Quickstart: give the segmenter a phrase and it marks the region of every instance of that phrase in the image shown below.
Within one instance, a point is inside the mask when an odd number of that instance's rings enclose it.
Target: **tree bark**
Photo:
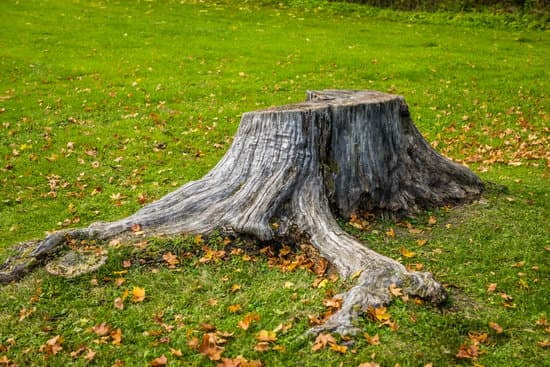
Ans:
[[[482,190],[481,181],[467,168],[452,162],[434,151],[414,126],[404,99],[400,96],[370,91],[326,90],[308,92],[306,102],[245,113],[231,147],[219,163],[201,179],[187,184],[126,218],[112,222],[97,222],[86,228],[55,233],[31,246],[26,255],[10,259],[0,270],[0,281],[7,282],[15,279],[64,244],[66,237],[108,239],[125,236],[137,224],[143,232],[152,235],[173,235],[181,233],[207,233],[217,230],[227,233],[250,235],[260,240],[279,240],[308,241],[345,279],[360,273],[355,286],[341,295],[343,307],[323,325],[312,331],[328,330],[343,333],[355,333],[354,321],[361,311],[388,303],[390,299],[389,286],[395,284],[408,294],[425,298],[437,303],[446,299],[445,289],[428,273],[409,271],[398,262],[374,252],[338,227],[336,216],[347,217],[360,211],[382,211],[405,215],[426,208],[471,201],[479,197]]]

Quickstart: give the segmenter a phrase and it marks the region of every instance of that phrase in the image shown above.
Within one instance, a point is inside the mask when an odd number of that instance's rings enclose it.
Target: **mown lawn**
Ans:
[[[184,183],[202,176],[220,159],[229,145],[243,112],[303,100],[307,89],[339,88],[372,89],[404,95],[419,129],[436,148],[453,159],[467,163],[488,185],[481,201],[459,208],[443,208],[399,221],[377,219],[360,231],[343,218],[341,225],[374,249],[412,266],[433,272],[450,292],[450,302],[439,309],[416,301],[398,299],[387,309],[393,328],[365,317],[360,322],[365,334],[379,337],[379,344],[361,334],[347,341],[336,336],[336,347],[313,351],[314,338],[303,335],[313,320],[327,312],[323,301],[349,285],[341,280],[322,281],[306,270],[289,271],[280,258],[299,262],[299,253],[259,253],[267,245],[220,237],[161,239],[109,247],[109,262],[99,271],[71,280],[50,276],[41,268],[19,283],[0,287],[0,365],[41,366],[92,365],[147,365],[163,354],[171,366],[214,366],[218,363],[200,354],[195,345],[215,326],[225,340],[221,357],[261,361],[266,366],[355,366],[372,361],[382,366],[467,365],[498,366],[550,366],[548,312],[550,246],[548,164],[548,79],[549,33],[477,27],[414,21],[397,13],[394,21],[348,6],[340,13],[316,7],[164,1],[0,1],[0,183],[0,260],[9,255],[11,245],[55,230],[123,217]],[[179,257],[171,269],[168,253]],[[275,340],[264,332],[276,329]],[[248,330],[243,330],[243,320],[251,321]]]

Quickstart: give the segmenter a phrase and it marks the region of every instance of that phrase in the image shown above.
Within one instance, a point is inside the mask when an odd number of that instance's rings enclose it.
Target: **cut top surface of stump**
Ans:
[[[275,112],[298,112],[310,110],[323,109],[333,106],[347,106],[362,105],[386,103],[394,100],[405,101],[402,96],[375,91],[365,90],[333,90],[313,91],[307,91],[307,101],[279,106],[274,106],[261,110],[244,113],[247,114],[257,114]]]

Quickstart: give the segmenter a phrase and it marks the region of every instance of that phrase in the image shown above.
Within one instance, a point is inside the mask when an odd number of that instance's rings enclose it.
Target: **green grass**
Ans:
[[[271,5],[161,2],[0,1],[0,95],[0,259],[8,255],[10,244],[44,236],[45,232],[128,216],[140,206],[209,171],[228,148],[243,112],[303,100],[307,89],[340,88],[372,89],[405,95],[418,128],[438,149],[454,159],[468,162],[483,180],[492,182],[480,203],[447,210],[439,209],[407,220],[424,232],[412,234],[401,224],[379,219],[364,233],[343,222],[343,226],[377,251],[399,259],[401,246],[416,253],[403,263],[420,263],[448,286],[452,300],[442,309],[396,300],[388,310],[399,327],[396,332],[363,318],[360,326],[371,335],[379,333],[381,345],[371,347],[360,334],[345,355],[329,350],[311,352],[313,340],[303,337],[310,316],[324,313],[323,299],[347,285],[329,282],[327,288],[311,287],[316,276],[305,271],[283,272],[268,266],[267,259],[252,251],[253,263],[235,255],[215,264],[194,265],[200,256],[193,241],[157,241],[145,253],[128,246],[110,250],[110,262],[96,273],[69,280],[52,277],[41,269],[18,283],[0,288],[0,355],[21,365],[111,365],[119,358],[128,366],[143,365],[165,353],[171,365],[216,365],[186,345],[191,336],[202,336],[200,323],[212,323],[222,331],[234,332],[222,356],[261,360],[266,366],[354,366],[373,360],[384,366],[471,365],[475,362],[454,357],[470,333],[488,332],[489,339],[476,363],[486,366],[548,366],[549,352],[537,344],[550,337],[538,320],[548,316],[549,273],[548,102],[548,32],[476,27],[471,24],[415,21],[414,13],[390,22],[387,11],[375,17],[341,4],[341,10]],[[292,322],[292,327],[275,342],[286,350],[254,351],[257,332]],[[87,329],[104,322],[123,331],[122,344],[96,343],[99,337]],[[160,256],[168,250],[175,252],[190,247],[194,256],[173,270],[163,265]],[[113,300],[137,286],[147,290],[144,303],[125,302],[125,310],[114,309]],[[64,337],[63,350],[52,357],[38,350],[57,334]],[[247,312],[257,312],[261,319],[247,331],[235,327]],[[93,362],[69,354],[83,345],[97,352]],[[163,313],[162,322],[175,327],[171,332],[152,333],[163,328],[153,317]],[[126,283],[117,287],[113,280],[122,269]],[[505,331],[498,335],[488,324],[496,321]],[[228,312],[228,305],[241,304],[240,313]],[[171,356],[169,348],[182,349],[183,357]],[[132,267],[123,270],[122,260],[133,259]],[[20,310],[35,310],[20,322]],[[492,282],[498,284],[495,292],[486,292]],[[229,290],[234,283],[242,286],[236,293]],[[425,246],[418,246],[417,239],[427,239]],[[396,238],[385,235],[393,227]],[[505,302],[501,292],[514,298]],[[431,214],[438,223],[428,225]]]

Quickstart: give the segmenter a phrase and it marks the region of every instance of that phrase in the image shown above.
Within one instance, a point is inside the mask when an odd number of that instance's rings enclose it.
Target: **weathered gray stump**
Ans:
[[[214,230],[230,233],[250,235],[261,240],[293,239],[300,241],[307,240],[334,266],[342,277],[347,278],[360,273],[356,286],[342,294],[343,307],[325,323],[313,331],[329,330],[341,333],[356,332],[353,322],[360,312],[390,302],[389,286],[395,284],[407,294],[428,299],[436,303],[443,301],[446,296],[444,288],[427,272],[411,272],[398,262],[374,252],[339,228],[334,216],[347,217],[362,210],[395,212],[406,215],[420,209],[465,202],[478,198],[482,190],[482,183],[470,170],[445,158],[433,150],[414,126],[404,99],[400,96],[370,91],[326,90],[307,92],[307,102],[245,113],[232,145],[220,162],[202,179],[187,184],[126,218],[113,222],[94,223],[87,228],[55,233],[38,243],[23,262],[7,261],[0,273],[0,281],[6,282],[15,279],[65,242],[65,237],[108,239],[124,236],[137,224],[148,234],[208,233]]]

